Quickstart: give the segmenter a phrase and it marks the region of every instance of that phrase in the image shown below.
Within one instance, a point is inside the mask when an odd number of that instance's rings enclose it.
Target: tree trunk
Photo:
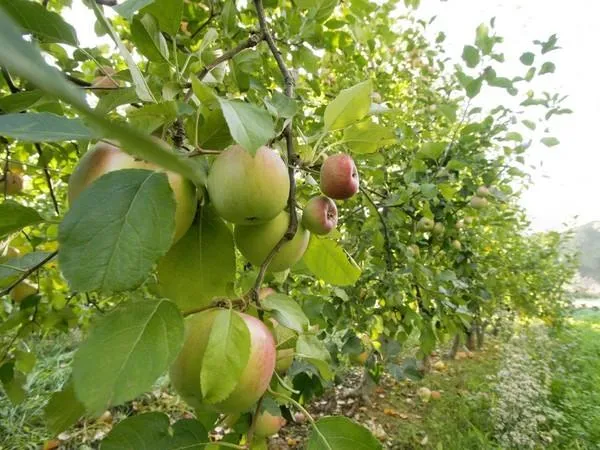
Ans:
[[[477,326],[476,325],[472,325],[470,329],[467,330],[466,335],[466,346],[469,351],[474,351],[476,347],[475,340]]]
[[[453,344],[447,356],[448,359],[455,359],[457,353],[459,348],[461,339],[460,338],[460,333],[457,333],[454,338],[453,340]]]
[[[483,348],[485,335],[485,326],[486,325],[482,324],[477,327],[477,349],[480,350]]]

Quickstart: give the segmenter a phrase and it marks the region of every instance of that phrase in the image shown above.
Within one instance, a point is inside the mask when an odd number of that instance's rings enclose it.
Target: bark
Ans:
[[[455,358],[460,346],[460,341],[461,341],[460,337],[460,333],[457,333],[454,338],[453,340],[453,344],[447,356],[448,359],[455,359]]]

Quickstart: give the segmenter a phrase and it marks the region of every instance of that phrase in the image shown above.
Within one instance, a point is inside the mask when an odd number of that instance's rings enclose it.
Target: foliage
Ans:
[[[450,66],[444,54],[442,32],[432,44],[424,36],[429,24],[410,13],[420,2],[388,3],[255,0],[244,5],[231,1],[127,0],[108,12],[101,2],[85,1],[97,19],[95,32],[109,37],[117,47],[81,48],[73,27],[59,15],[69,0],[51,0],[42,5],[30,0],[0,3],[0,64],[3,76],[0,87],[3,202],[0,206],[1,274],[0,377],[5,393],[15,404],[25,400],[27,374],[31,374],[29,340],[77,329],[88,335],[73,357],[72,381],[47,404],[51,425],[74,422],[73,411],[62,411],[61,399],[68,398],[87,415],[97,415],[110,405],[126,402],[145,391],[168,369],[183,344],[183,318],[212,307],[243,310],[271,325],[281,348],[295,348],[295,362],[287,373],[273,378],[269,390],[283,410],[298,409],[333,378],[336,364],[368,351],[367,370],[377,380],[410,336],[416,336],[424,364],[434,347],[454,336],[483,330],[500,315],[535,317],[559,324],[568,301],[563,292],[573,273],[574,257],[562,251],[566,237],[556,233],[528,235],[526,218],[517,203],[521,186],[527,185],[524,154],[531,144],[527,132],[568,111],[560,94],[538,93],[530,86],[536,76],[555,72],[549,53],[558,48],[556,35],[533,44],[521,57],[523,73],[507,74],[494,20],[477,28],[473,45],[464,46],[463,63]],[[269,254],[253,267],[236,253],[231,225],[212,215],[207,176],[215,156],[235,142],[252,155],[268,144],[285,160],[290,186],[285,215],[291,217],[284,234],[269,243]],[[318,192],[318,172],[327,156],[339,151],[351,153],[360,174],[360,193],[339,204],[339,228],[325,237],[312,236],[303,259],[288,271],[269,273],[269,263],[296,233],[301,207]],[[91,184],[77,199],[66,202],[69,173],[97,139],[118,141],[124,152],[162,168],[156,171],[116,167]],[[143,441],[168,447],[205,441],[217,418],[198,411],[198,420],[170,425],[162,414],[128,419],[106,439],[106,449],[119,444],[140,427],[149,431]],[[343,428],[367,449],[380,446],[361,426],[340,417],[314,421],[310,447],[343,449],[336,431]],[[178,197],[170,178],[177,173],[194,183],[200,208],[193,229],[177,244],[173,239]],[[239,383],[250,346],[234,343],[206,351],[202,367],[221,367],[230,360],[239,363],[228,379],[228,393]],[[473,105],[483,89],[500,89],[520,101],[514,109],[501,104],[489,111]],[[244,448],[253,436],[253,426],[235,429],[226,438],[233,448]],[[14,292],[26,278],[37,280],[37,294],[17,299]],[[285,294],[260,304],[260,288],[265,282]],[[220,378],[216,370],[202,370],[202,387],[214,389]],[[217,321],[208,343],[226,334],[229,320]],[[410,361],[393,372],[400,377],[416,372],[416,362]],[[291,335],[282,339],[275,322],[290,328]],[[545,133],[541,142],[550,147],[559,141]],[[14,175],[24,178],[24,190],[14,188]],[[210,405],[227,393],[213,394],[203,399]],[[245,174],[268,181],[269,172]]]

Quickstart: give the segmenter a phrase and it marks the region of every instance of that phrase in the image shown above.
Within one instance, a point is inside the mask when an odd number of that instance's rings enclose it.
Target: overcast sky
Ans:
[[[423,0],[417,14],[426,18],[438,16],[432,26],[433,30],[446,32],[446,47],[449,55],[459,59],[465,44],[472,44],[476,26],[495,16],[497,33],[506,39],[500,48],[507,55],[507,75],[513,76],[525,72],[517,59],[521,53],[533,49],[533,39],[546,40],[552,33],[557,33],[562,49],[546,55],[557,65],[556,74],[534,79],[533,87],[569,95],[565,106],[574,110],[574,114],[554,117],[550,123],[551,134],[559,139],[561,144],[551,149],[535,142],[529,152],[528,164],[537,167],[532,172],[534,184],[523,196],[523,204],[527,209],[534,230],[563,229],[563,223],[580,224],[600,219],[600,203],[593,194],[600,192],[600,147],[597,136],[600,129],[600,90],[598,86],[600,64],[598,56],[600,7],[600,0],[573,0],[569,2],[553,0]],[[75,0],[73,10],[66,13],[67,20],[76,26],[82,46],[92,46],[97,40],[93,32],[93,13]],[[495,106],[500,101],[506,101],[506,94],[496,88],[493,93],[485,92],[476,101]]]

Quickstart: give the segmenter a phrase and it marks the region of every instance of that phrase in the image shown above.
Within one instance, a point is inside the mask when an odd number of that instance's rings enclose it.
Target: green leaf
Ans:
[[[523,138],[521,134],[517,132],[508,132],[505,137],[505,140],[518,142],[522,142],[523,140]]]
[[[122,105],[135,102],[139,100],[134,87],[130,87],[128,88],[122,88],[113,90],[110,92],[106,93],[100,98],[95,110],[101,114],[105,114]]]
[[[163,124],[172,122],[176,119],[178,111],[176,101],[169,101],[152,104],[147,104],[140,108],[135,109],[128,114],[128,118],[132,125],[136,128],[147,133],[151,133]]]
[[[489,36],[489,28],[484,24],[480,24],[476,30],[476,36],[475,43],[477,47],[481,50],[483,55],[487,55],[491,53],[494,45],[494,39]]]
[[[522,54],[520,58],[521,63],[525,65],[530,66],[532,65],[535,59],[535,55],[531,52],[526,52]]]
[[[0,206],[0,238],[10,233],[16,232],[25,227],[37,224],[43,222],[44,220],[34,209],[24,206],[12,201],[5,201]]]
[[[523,120],[522,122],[525,126],[531,130],[535,130],[536,128],[536,124],[533,122],[529,120]]]
[[[345,285],[353,285],[359,278],[361,274],[361,270],[356,263],[343,249],[339,244],[332,240],[317,238],[312,234],[309,245],[303,257],[303,261],[311,272],[318,278],[330,284],[342,286]]]
[[[54,43],[65,43],[74,46],[79,46],[75,30],[72,26],[65,22],[59,14],[48,10],[41,4],[36,2],[24,0],[0,0],[0,7],[18,23],[21,27],[25,31],[33,34],[43,42]]]
[[[440,158],[449,144],[442,142],[426,142],[421,148],[416,155],[417,158],[424,159],[429,159],[436,160]]]
[[[80,119],[72,119],[45,112],[40,113],[17,113],[0,115],[0,135],[2,135],[27,142],[57,142],[71,140],[88,140],[94,138],[94,133],[88,128],[84,124]]]
[[[278,92],[274,92],[271,98],[265,97],[264,101],[271,114],[277,117],[284,118],[288,118],[292,117],[297,113],[298,109],[298,103],[293,99],[285,95]]]
[[[370,120],[366,120],[350,126],[344,130],[344,141],[351,151],[360,154],[372,153],[385,146],[393,144],[397,142],[396,136],[393,130],[381,125],[374,123]]]
[[[556,68],[555,64],[551,62],[545,62],[542,66],[539,72],[539,75],[541,75],[549,73],[554,73]]]
[[[215,317],[210,333],[202,364],[200,376],[201,390],[205,401],[209,403],[216,403],[227,398],[236,387],[247,364],[250,353],[251,337],[246,323],[238,313],[232,310],[220,310]]]
[[[465,88],[468,98],[472,98],[479,94],[480,91],[482,86],[482,78],[480,77],[481,78],[473,79]]]
[[[480,54],[477,48],[470,45],[466,45],[463,49],[462,57],[465,62],[469,68],[474,68],[479,64],[480,60]]]
[[[101,8],[95,1],[87,2],[93,10],[100,25],[108,34],[117,46],[121,55],[126,62],[128,67],[139,98],[143,101],[152,102],[156,102],[156,101],[143,75],[129,51],[102,12]]]
[[[560,144],[560,142],[557,138],[553,137],[546,137],[541,139],[541,142],[548,147],[552,147]]]
[[[85,408],[77,398],[73,386],[72,380],[69,380],[61,391],[54,392],[44,410],[44,417],[46,425],[53,435],[57,435],[71,426],[81,417],[85,414]]]
[[[0,286],[5,286],[12,282],[16,278],[20,276],[27,271],[39,264],[51,254],[50,252],[39,251],[26,254],[21,257],[10,258],[6,261],[0,263]],[[0,206],[0,212],[1,210],[1,205]]]
[[[318,369],[320,374],[324,379],[329,380],[333,379],[333,372],[331,371],[330,362],[331,356],[327,350],[323,342],[314,335],[310,334],[303,334],[298,337],[296,345],[296,356],[304,359],[314,365]]]
[[[184,0],[155,0],[152,4],[144,8],[141,12],[144,13],[150,13],[157,19],[161,30],[175,37],[179,29],[183,14]]]
[[[347,89],[342,90],[334,100],[326,107],[324,115],[324,125],[325,131],[329,131],[343,128],[351,124],[362,120],[369,112],[371,104],[372,82],[368,80]]]
[[[313,16],[316,23],[322,23],[326,21],[331,15],[335,9],[338,4],[338,0],[319,0],[316,8],[311,12]]]
[[[24,388],[26,378],[24,374],[16,370],[15,371],[14,362],[8,362],[0,366],[0,381],[6,395],[12,404],[15,406],[23,402],[26,397],[26,392]]]
[[[232,232],[211,207],[205,205],[199,209],[197,219],[187,232],[169,251],[159,262],[157,270],[160,294],[175,302],[183,311],[209,305],[214,297],[227,295],[232,291],[235,278],[235,253]]]
[[[112,8],[119,14],[124,17],[128,20],[131,21],[136,11],[149,5],[156,0],[128,0]]]
[[[167,252],[172,242],[175,224],[175,201],[165,173],[136,169],[128,169],[106,173],[81,193],[66,215],[58,230],[60,247],[59,260],[62,272],[74,291],[120,291],[136,288],[145,280],[156,261]]]
[[[184,325],[182,316],[176,305],[167,300],[146,299],[141,301],[123,303],[110,312],[98,318],[89,335],[79,348],[73,360],[73,379],[76,396],[85,406],[86,410],[93,413],[102,411],[109,407],[131,399],[149,389],[159,376],[163,374],[175,359],[183,343]]]
[[[120,141],[124,150],[132,155],[159,165],[166,169],[177,172],[198,183],[204,183],[204,174],[193,161],[184,156],[178,155],[158,144],[150,137],[121,124],[109,120],[102,114],[94,112],[85,101],[83,91],[66,81],[63,75],[53,67],[49,66],[42,57],[37,48],[22,39],[19,31],[5,13],[0,9],[0,64],[13,74],[29,81],[35,85],[41,90],[68,103],[86,117],[87,121],[102,131],[103,137],[107,139],[111,138]]]
[[[136,46],[138,51],[148,58],[148,60],[155,62],[169,62],[169,52],[166,40],[160,31],[157,20],[151,14],[144,14],[140,19],[137,15],[133,20],[131,26],[131,37]]]
[[[184,419],[180,420],[170,427],[169,417],[163,413],[155,412],[150,412],[127,418],[116,425],[102,442],[100,449],[105,450],[190,450],[200,450],[206,448],[209,441],[207,432],[203,425],[197,420],[191,419]]]
[[[271,312],[275,318],[281,325],[294,330],[300,333],[304,332],[310,324],[308,319],[299,304],[286,295],[282,294],[272,294],[260,302],[262,307],[266,310]]]
[[[33,90],[31,91],[24,91],[5,96],[0,99],[0,110],[6,113],[21,112],[33,107],[44,97],[44,93],[39,90]]]
[[[251,153],[254,154],[258,148],[267,143],[275,134],[273,120],[267,111],[252,104],[238,101],[219,98],[219,102],[223,111],[223,115],[228,125],[231,135],[235,141]]]
[[[378,440],[373,436],[369,430],[364,427],[345,417],[339,416],[330,416],[319,419],[315,424],[310,436],[308,443],[307,450],[377,450],[383,448]]]
[[[201,148],[220,149],[224,149],[232,143],[232,139],[228,125],[223,115],[223,111],[218,107],[217,109],[211,110],[207,107],[202,107],[201,111],[203,121],[194,130],[194,136],[197,136],[198,144]]]

